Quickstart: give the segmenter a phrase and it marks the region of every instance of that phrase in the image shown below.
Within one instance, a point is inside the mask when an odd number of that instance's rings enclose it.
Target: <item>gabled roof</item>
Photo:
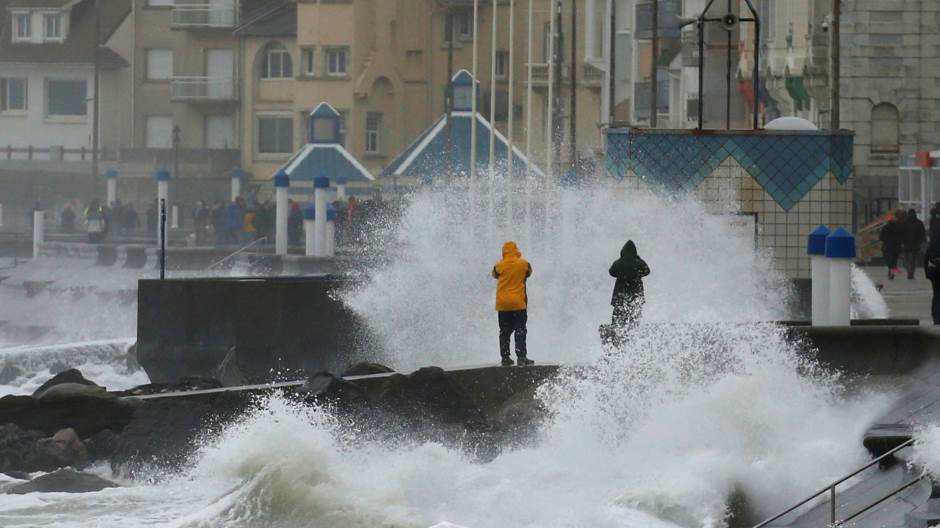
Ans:
[[[446,174],[452,170],[454,175],[470,175],[470,154],[472,123],[473,114],[469,112],[453,112],[451,122],[451,132],[447,131],[447,115],[441,116],[436,123],[426,130],[404,151],[383,170],[382,175],[414,176],[424,180],[430,180],[436,176]],[[487,170],[489,161],[489,139],[491,124],[477,113],[476,148],[476,159],[477,171],[482,174]],[[495,165],[505,171],[508,159],[508,141],[499,131],[495,129]],[[522,151],[513,145],[513,175],[517,177],[525,175],[527,159]],[[545,176],[534,162],[531,167],[532,173],[540,177]],[[448,150],[448,145],[452,140],[452,148]]]
[[[35,63],[78,63],[93,64],[95,55],[95,29],[94,0],[39,0],[35,1],[19,0],[0,0],[0,62]],[[70,15],[70,29],[65,42],[37,44],[29,43],[13,43],[11,39],[12,26],[10,9],[24,7],[67,7],[72,4]],[[100,0],[100,20],[99,43],[105,43],[131,13],[131,0]],[[101,66],[107,68],[123,67],[128,65],[126,60],[109,48],[101,47],[98,52]]]
[[[281,0],[276,0],[269,2],[245,14],[242,18],[243,22],[232,32],[237,36],[268,37],[281,37],[296,36],[297,30],[297,7],[295,3]]]
[[[354,157],[339,144],[307,144],[280,168],[293,180],[306,180],[311,181],[317,177],[327,177],[334,181],[338,178],[344,178],[350,182],[370,182],[375,180],[368,170]]]

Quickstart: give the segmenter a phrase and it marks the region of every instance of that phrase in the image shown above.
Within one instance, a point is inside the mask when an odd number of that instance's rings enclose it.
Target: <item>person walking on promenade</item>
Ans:
[[[930,211],[928,232],[929,238],[931,241],[935,238],[940,237],[940,202],[934,204]]]
[[[925,253],[924,267],[926,278],[931,281],[933,293],[931,307],[931,314],[934,325],[940,324],[940,237],[934,237],[931,241]]]
[[[243,200],[240,196],[226,207],[224,219],[225,223],[225,242],[232,245],[236,245],[239,240],[239,234],[243,228],[244,220]]]
[[[908,279],[913,281],[915,274],[916,262],[919,260],[922,249],[926,239],[926,231],[923,222],[918,218],[915,209],[910,209],[907,213],[907,217],[904,227],[904,237],[903,244],[904,258]]]
[[[879,237],[882,244],[882,252],[885,263],[888,269],[888,276],[889,280],[893,280],[895,275],[901,271],[898,268],[898,258],[901,252],[904,235],[904,211],[897,211],[881,229]]]
[[[641,316],[645,298],[642,278],[650,274],[650,270],[646,262],[638,256],[636,246],[632,240],[628,240],[621,250],[620,257],[610,267],[609,274],[616,279],[611,302],[613,308],[612,323],[615,329],[627,329],[635,326]]]
[[[531,276],[532,268],[529,262],[522,258],[522,254],[514,241],[506,241],[502,249],[502,259],[493,267],[492,276],[497,279],[496,302],[496,310],[498,314],[500,355],[503,367],[513,365],[510,353],[510,336],[514,334],[517,363],[520,366],[532,365],[533,361],[527,358],[526,338],[527,310],[527,279]]]

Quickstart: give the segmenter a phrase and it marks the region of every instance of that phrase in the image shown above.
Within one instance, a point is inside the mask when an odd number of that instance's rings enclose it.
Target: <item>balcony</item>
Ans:
[[[219,103],[234,102],[238,100],[237,83],[235,76],[217,77],[191,76],[173,77],[172,84],[171,100],[175,102],[204,103]]]
[[[234,5],[230,2],[207,4],[177,4],[172,8],[171,25],[173,29],[233,29],[236,24],[236,11]]]

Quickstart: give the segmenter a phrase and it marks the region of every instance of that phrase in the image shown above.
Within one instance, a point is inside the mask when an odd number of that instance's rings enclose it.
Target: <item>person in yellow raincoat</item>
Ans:
[[[497,279],[496,302],[496,309],[498,313],[500,352],[503,366],[514,365],[510,353],[510,336],[514,334],[517,364],[521,366],[530,365],[534,362],[528,359],[526,346],[527,300],[526,281],[531,276],[532,270],[530,263],[523,258],[521,253],[514,241],[506,241],[502,249],[502,259],[493,267],[492,276]]]

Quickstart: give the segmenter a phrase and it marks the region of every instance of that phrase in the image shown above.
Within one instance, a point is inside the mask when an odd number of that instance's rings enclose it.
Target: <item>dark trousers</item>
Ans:
[[[909,279],[913,279],[915,275],[916,264],[918,259],[920,255],[920,251],[904,251],[904,257],[905,267],[907,271],[908,277]]]
[[[527,310],[520,310],[518,311],[502,311],[498,312],[500,353],[503,358],[510,358],[510,336],[515,333],[515,351],[517,358],[526,358],[527,354],[526,343],[526,336]]]
[[[934,325],[940,324],[940,292],[935,289],[933,294],[931,306],[931,313]]]
[[[895,267],[896,269],[898,263],[899,253],[886,251],[883,254],[885,262],[890,273]]]

